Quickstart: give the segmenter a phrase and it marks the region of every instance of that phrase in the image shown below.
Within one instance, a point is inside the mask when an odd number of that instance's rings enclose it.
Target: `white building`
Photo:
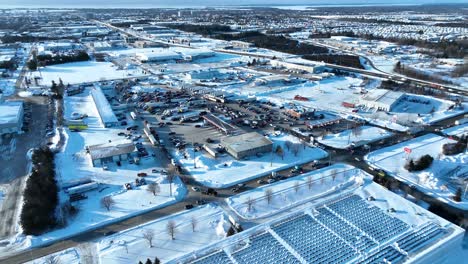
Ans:
[[[23,116],[24,112],[23,107],[23,102],[7,102],[1,103],[0,101],[0,136],[6,134],[18,133],[21,132],[23,121]]]
[[[99,114],[100,120],[104,127],[108,127],[117,126],[118,124],[118,120],[113,111],[107,99],[102,91],[101,87],[97,86],[95,88],[91,90],[91,94],[96,107]]]
[[[179,53],[167,50],[162,50],[164,51],[159,51],[148,53],[137,53],[136,55],[137,59],[141,61],[142,62],[154,62],[169,61],[174,60],[172,61],[178,60],[182,60],[183,56]]]
[[[387,111],[392,111],[392,109],[399,101],[405,94],[405,93],[382,89],[374,89],[369,92],[363,96],[359,100],[359,104],[363,105],[368,108],[373,108],[378,110]]]
[[[93,166],[98,166],[114,162],[127,160],[131,158],[131,154],[136,152],[136,148],[132,141],[124,140],[126,141],[112,142],[103,144],[88,146],[87,150],[89,153]]]

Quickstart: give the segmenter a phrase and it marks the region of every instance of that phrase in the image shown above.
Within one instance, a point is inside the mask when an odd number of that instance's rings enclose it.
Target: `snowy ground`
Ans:
[[[201,155],[199,154],[195,159],[197,168],[193,168],[194,161],[193,158],[193,151],[190,147],[183,152],[172,151],[172,155],[177,162],[183,166],[197,181],[206,186],[217,188],[224,188],[269,174],[274,171],[278,171],[298,164],[301,164],[327,157],[327,153],[319,148],[314,148],[307,145],[302,145],[297,138],[289,135],[284,135],[277,137],[273,136],[269,138],[274,142],[274,151],[278,145],[284,149],[284,159],[280,156],[274,153],[265,153],[260,157],[252,156],[242,160],[236,160],[229,155],[226,155],[215,159],[205,153]],[[293,147],[289,151],[285,145],[287,140],[300,145],[297,157],[292,153]],[[187,158],[184,158],[184,153],[188,153]]]
[[[63,263],[70,264],[75,264],[84,263],[80,261],[80,255],[81,255],[78,249],[76,248],[70,248],[59,252],[36,259],[32,261],[26,262],[26,264],[48,264],[55,263],[59,264]]]
[[[145,262],[148,257],[152,260],[157,256],[163,264],[173,259],[225,238],[230,225],[228,217],[220,207],[210,204],[205,206],[195,208],[191,210],[179,213],[138,226],[105,238],[98,242],[98,251],[100,263],[112,264],[123,263],[121,264]],[[143,238],[143,233],[150,231],[154,233],[153,246],[149,247],[148,241]],[[169,221],[173,221],[176,227],[173,241],[166,228]],[[192,225],[193,220],[196,224],[193,232]]]
[[[456,202],[451,198],[455,193],[456,189],[453,178],[462,177],[468,173],[468,166],[466,166],[468,159],[466,153],[450,156],[446,156],[442,154],[442,145],[455,141],[432,134],[428,134],[408,141],[372,152],[365,156],[366,161],[375,167],[383,169],[393,176],[419,188],[425,193],[432,196],[453,206],[466,209],[468,206],[468,200],[464,198],[462,202]],[[431,155],[434,159],[432,165],[427,169],[420,172],[408,172],[404,167],[408,159],[416,159],[426,154]],[[408,158],[404,151],[405,146],[412,150]]]
[[[361,126],[354,130],[352,129],[346,130],[336,134],[330,134],[318,139],[320,143],[334,148],[341,149],[346,149],[353,146],[357,147],[373,142],[392,136],[393,134],[383,129],[375,127],[367,126]]]
[[[447,135],[454,136],[460,136],[468,134],[468,123],[466,123],[461,125],[452,127],[444,130],[442,132]]]
[[[270,216],[289,208],[323,196],[342,191],[348,187],[359,184],[362,180],[361,171],[351,166],[343,164],[335,164],[335,165],[293,177],[288,180],[265,186],[227,198],[226,200],[231,209],[244,219],[256,219]],[[265,196],[265,190],[271,189],[273,194],[270,203]],[[250,211],[248,209],[248,205],[246,202],[250,197],[254,202]],[[309,188],[308,178],[310,178],[312,183]]]
[[[64,84],[75,84],[85,82],[92,82],[106,80],[119,79],[133,77],[144,76],[140,69],[126,70],[118,70],[114,64],[109,62],[102,62],[86,61],[84,62],[78,62],[54,65],[52,65],[42,68],[38,71],[32,72],[29,77],[42,77],[41,84],[42,85],[50,86],[53,80],[57,83],[59,82],[59,78],[61,78]]]
[[[76,215],[68,219],[67,225],[63,228],[54,230],[37,237],[27,237],[28,243],[34,246],[60,239],[129,217],[172,204],[184,198],[187,192],[182,182],[177,178],[172,185],[172,196],[170,192],[170,187],[166,177],[158,173],[151,173],[152,169],[162,169],[161,165],[157,158],[150,157],[141,159],[140,165],[129,164],[125,160],[120,168],[115,164],[109,164],[109,169],[105,171],[100,167],[93,167],[90,159],[84,150],[85,146],[94,144],[105,143],[109,140],[119,140],[117,133],[123,130],[118,128],[102,128],[98,118],[98,114],[88,90],[83,94],[65,98],[65,119],[71,118],[73,112],[80,113],[86,113],[89,117],[85,119],[88,125],[88,129],[81,132],[71,132],[66,128],[67,141],[63,149],[56,157],[57,173],[57,178],[59,185],[81,178],[89,178],[99,183],[99,188],[85,193],[89,198],[74,203],[78,210]],[[124,190],[123,183],[134,183],[137,173],[143,171],[147,173],[146,183],[155,182],[159,183],[161,192],[156,196],[146,190],[146,186],[135,187],[131,190]],[[116,203],[109,212],[101,206],[100,199],[105,196],[111,196]],[[59,196],[62,203],[69,197],[62,191]]]

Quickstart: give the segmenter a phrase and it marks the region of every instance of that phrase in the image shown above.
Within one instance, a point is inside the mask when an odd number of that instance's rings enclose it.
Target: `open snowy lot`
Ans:
[[[32,72],[30,77],[40,77],[42,85],[50,86],[53,80],[58,84],[60,77],[64,84],[75,84],[85,82],[91,82],[134,77],[145,76],[139,68],[128,70],[120,70],[113,63],[105,62],[86,61],[84,62],[77,62],[54,65],[47,66],[39,70],[41,71]]]
[[[450,136],[456,136],[460,137],[468,134],[468,123],[466,123],[461,125],[460,125],[445,129],[446,130],[442,130],[443,133]]]
[[[363,175],[361,171],[351,166],[343,164],[335,164],[335,165],[296,176],[284,181],[254,189],[231,197],[226,199],[227,204],[240,216],[245,219],[256,219],[270,216],[283,211],[287,208],[293,207],[312,200],[334,193],[340,192],[348,188],[355,187],[362,182]],[[266,197],[267,190],[271,190],[271,198]],[[249,211],[249,198],[253,202]]]
[[[456,141],[450,139],[432,134],[428,134],[408,141],[372,152],[365,156],[366,161],[373,166],[384,170],[391,175],[411,185],[415,185],[425,193],[432,196],[453,206],[461,208],[468,208],[468,199],[462,199],[462,202],[456,202],[452,199],[458,187],[465,188],[462,180],[468,173],[468,166],[465,165],[468,161],[468,155],[464,153],[451,156],[446,156],[442,154],[442,146],[447,143],[452,143]],[[417,159],[426,154],[431,155],[434,159],[432,165],[427,169],[417,172],[409,172],[403,167],[409,159]],[[411,149],[409,156],[404,150],[405,147]]]
[[[153,261],[156,256],[163,264],[173,259],[225,238],[228,231],[231,225],[227,216],[221,208],[215,205],[209,204],[176,214],[135,227],[105,238],[98,242],[98,251],[100,263],[112,264],[123,263],[121,264],[145,262],[148,257]],[[169,222],[174,223],[174,240],[167,231],[167,226]],[[151,248],[148,241],[142,236],[148,232],[154,235]]]
[[[327,146],[339,149],[346,149],[352,147],[357,147],[373,142],[392,136],[392,133],[380,128],[369,126],[363,126],[352,129],[349,129],[336,134],[332,134],[326,135],[321,138],[318,138],[318,142]]]
[[[26,262],[28,264],[45,264],[56,263],[77,264],[82,263],[80,260],[81,256],[79,250],[76,248],[70,248],[65,250],[36,259],[32,261]]]
[[[158,159],[150,156],[142,159],[139,165],[129,163],[124,161],[120,167],[115,164],[108,164],[108,171],[100,167],[93,167],[90,159],[85,150],[85,146],[107,142],[109,140],[119,140],[117,133],[123,130],[118,128],[102,128],[98,118],[98,114],[88,90],[78,96],[65,97],[65,111],[64,115],[67,120],[74,113],[85,113],[89,116],[85,119],[89,128],[81,132],[75,132],[65,129],[67,139],[62,151],[56,155],[57,179],[59,186],[77,179],[88,178],[100,184],[98,188],[85,193],[88,198],[72,203],[78,210],[77,214],[67,219],[65,227],[52,231],[36,237],[28,237],[33,245],[38,245],[60,239],[129,217],[172,204],[183,199],[187,192],[182,182],[177,177],[171,185],[163,174],[151,173],[152,169],[163,169]],[[147,183],[155,182],[159,184],[160,192],[156,196],[146,190],[146,185],[140,186],[134,186],[132,190],[127,190],[122,186],[126,183],[134,183],[138,173],[143,171],[149,174],[145,179]],[[111,196],[115,203],[108,211],[101,204],[101,197]],[[61,191],[60,198],[62,203],[68,200],[68,195]]]
[[[205,153],[199,154],[195,157],[196,168],[194,168],[193,149],[188,147],[184,152],[173,150],[171,154],[177,162],[183,166],[192,176],[197,181],[206,186],[216,188],[223,188],[232,186],[236,184],[260,177],[292,166],[309,162],[327,157],[327,153],[321,149],[312,147],[305,144],[301,144],[297,138],[289,135],[284,135],[280,136],[271,136],[270,138],[273,142],[273,151],[277,146],[281,146],[284,151],[284,158],[274,153],[265,153],[260,157],[252,156],[242,160],[236,160],[228,154],[218,158],[214,158]],[[286,146],[287,141],[300,145],[296,157],[293,148],[288,149]]]

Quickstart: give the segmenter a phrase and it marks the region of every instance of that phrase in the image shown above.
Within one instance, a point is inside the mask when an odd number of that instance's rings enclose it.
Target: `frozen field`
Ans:
[[[225,238],[226,234],[230,227],[228,217],[220,207],[210,204],[205,206],[196,208],[191,210],[176,214],[138,226],[100,240],[97,245],[99,258],[99,263],[114,264],[121,263],[121,264],[145,262],[148,257],[152,260],[156,257],[160,259],[162,263],[166,263],[173,259]],[[174,239],[168,234],[166,228],[169,221],[173,221],[176,225]],[[150,231],[155,235],[150,248],[148,241],[143,238],[143,233]],[[193,221],[196,223],[194,230],[192,225]]]
[[[289,135],[285,135],[277,137],[270,137],[274,144],[274,151],[278,145],[282,147],[284,151],[284,159],[280,156],[274,153],[265,153],[260,157],[252,156],[245,160],[236,160],[229,155],[226,155],[215,159],[207,154],[202,155],[198,154],[195,160],[197,168],[193,168],[194,161],[192,148],[185,149],[185,152],[173,151],[172,155],[197,181],[206,186],[217,188],[224,188],[269,174],[274,171],[278,171],[292,166],[309,162],[327,157],[327,153],[319,148],[314,148],[307,145],[302,145],[297,138]],[[300,145],[297,157],[293,153],[293,147],[289,151],[285,145],[287,140]],[[187,158],[184,158],[184,153],[188,153]]]
[[[346,149],[352,147],[357,147],[383,139],[392,136],[393,134],[383,129],[375,127],[367,126],[363,126],[343,131],[337,134],[332,134],[326,135],[318,139],[318,142],[327,146],[339,149]]]
[[[270,216],[283,211],[288,208],[296,206],[311,200],[342,191],[342,190],[353,186],[356,187],[362,180],[363,175],[360,170],[348,165],[342,164],[338,164],[318,170],[310,172],[293,177],[287,180],[257,188],[251,191],[244,192],[226,199],[227,204],[240,216],[245,219],[256,219]],[[264,193],[268,188],[272,191],[272,197],[269,203]],[[249,212],[247,201],[249,198],[253,200],[252,208]]]
[[[384,170],[390,174],[406,182],[410,185],[415,185],[425,193],[454,206],[465,209],[468,208],[468,203],[466,199],[461,202],[455,202],[452,198],[455,193],[456,189],[454,182],[458,178],[466,177],[468,173],[468,166],[465,165],[468,161],[468,155],[464,153],[451,156],[446,156],[442,154],[442,146],[447,143],[456,142],[453,140],[432,134],[428,134],[402,143],[372,152],[365,156],[366,161],[373,166]],[[412,158],[417,159],[426,154],[431,155],[434,159],[433,163],[428,169],[418,172],[408,172],[404,167],[408,159]],[[405,147],[411,149],[411,153],[408,157],[404,150]]]
[[[33,72],[30,77],[42,77],[41,85],[50,86],[53,80],[57,83],[59,82],[59,78],[61,78],[64,84],[75,84],[85,82],[91,82],[125,78],[132,77],[144,76],[140,69],[128,70],[119,70],[113,63],[107,62],[101,62],[88,61],[84,62],[78,62],[54,65],[51,65],[40,69],[40,72]]]

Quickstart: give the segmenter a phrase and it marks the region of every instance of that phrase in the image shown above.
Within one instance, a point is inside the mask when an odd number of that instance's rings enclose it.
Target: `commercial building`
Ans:
[[[393,107],[400,101],[405,94],[401,92],[397,92],[383,89],[374,89],[366,94],[360,98],[359,103],[364,106],[368,108],[373,108],[378,110],[387,111],[392,111]]]
[[[148,53],[137,53],[136,55],[137,59],[141,61],[142,62],[154,62],[169,61],[173,61],[182,60],[183,56],[179,53],[167,50],[161,50],[163,51],[159,51]]]
[[[132,157],[132,153],[136,153],[136,148],[132,141],[120,141],[118,142],[112,142],[103,144],[88,146],[87,149],[88,152],[92,161],[93,166],[99,166],[108,163],[127,160]]]
[[[91,94],[96,107],[99,114],[99,117],[104,127],[108,127],[117,126],[118,124],[118,120],[113,111],[107,99],[99,86],[95,86],[95,88],[91,90]]]
[[[0,100],[0,135],[16,133],[20,132],[22,128],[24,111],[22,102],[6,102],[2,103]]]
[[[259,154],[257,153],[271,152],[273,147],[273,142],[267,138],[256,132],[247,133],[235,136],[231,136],[221,139],[221,144],[226,150],[232,156],[237,159],[241,159],[247,156],[254,155]]]

